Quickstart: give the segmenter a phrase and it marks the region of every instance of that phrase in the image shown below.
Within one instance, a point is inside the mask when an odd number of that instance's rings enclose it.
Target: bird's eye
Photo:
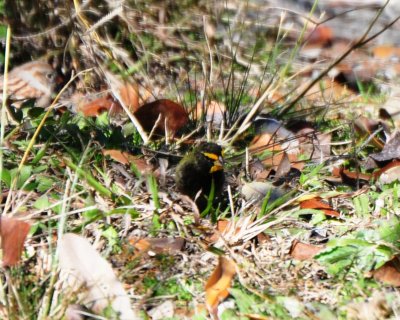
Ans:
[[[54,73],[50,72],[52,73],[48,72],[50,73],[46,73],[46,78],[50,80],[52,80],[54,77]]]

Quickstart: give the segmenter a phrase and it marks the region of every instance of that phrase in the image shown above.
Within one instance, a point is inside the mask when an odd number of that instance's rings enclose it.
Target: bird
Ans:
[[[190,197],[191,199],[195,201],[200,211],[203,211],[206,207],[208,202],[207,198],[210,194],[212,183],[214,183],[215,190],[214,195],[214,199],[218,197],[222,194],[224,182],[223,157],[223,152],[222,147],[214,143],[206,143],[204,142],[182,158],[178,164],[175,171],[175,178],[176,186],[179,192]]]
[[[29,99],[36,99],[36,106],[44,108],[50,104],[56,84],[57,73],[50,64],[38,60],[26,63],[14,68],[8,73],[7,90],[8,100],[13,103],[15,107],[20,107],[22,102]],[[0,101],[2,100],[3,90],[4,76],[0,76]]]

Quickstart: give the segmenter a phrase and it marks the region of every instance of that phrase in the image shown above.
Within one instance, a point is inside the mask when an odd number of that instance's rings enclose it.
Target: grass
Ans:
[[[173,177],[176,159],[168,156],[169,166],[165,173],[143,174],[135,164],[125,166],[103,155],[102,149],[118,149],[142,155],[143,138],[131,121],[109,118],[106,113],[94,120],[68,113],[61,114],[50,108],[46,111],[25,106],[20,113],[20,123],[9,127],[2,121],[0,164],[1,188],[9,194],[2,213],[29,217],[33,223],[20,265],[3,269],[1,274],[0,317],[12,319],[62,319],[68,305],[82,300],[78,292],[63,291],[58,269],[57,244],[63,233],[73,232],[88,238],[111,265],[129,293],[132,301],[143,317],[164,302],[172,302],[176,311],[169,318],[209,319],[204,303],[204,283],[214,269],[219,255],[224,254],[236,262],[239,272],[232,284],[229,297],[222,303],[220,319],[245,319],[255,315],[277,319],[347,319],[356,303],[366,302],[377,291],[384,299],[394,317],[397,311],[394,302],[396,289],[365,276],[398,254],[399,221],[398,182],[382,186],[371,183],[365,193],[353,193],[357,188],[341,183],[334,185],[329,181],[333,164],[364,170],[358,163],[377,149],[370,145],[363,145],[368,137],[360,137],[352,129],[353,115],[337,111],[341,106],[325,100],[321,113],[294,88],[302,78],[296,67],[302,34],[291,44],[285,42],[288,32],[281,24],[273,42],[260,40],[260,34],[234,19],[235,15],[227,10],[214,15],[212,5],[201,7],[190,1],[180,6],[139,1],[139,7],[127,7],[127,18],[140,8],[143,28],[132,28],[134,21],[120,17],[118,27],[105,23],[96,30],[101,39],[90,43],[93,55],[71,42],[66,47],[68,59],[77,58],[82,64],[81,70],[93,67],[97,69],[75,76],[91,90],[100,90],[94,83],[104,80],[101,69],[106,68],[123,76],[134,76],[143,88],[152,88],[157,95],[180,101],[192,114],[192,125],[185,134],[198,127],[191,139],[220,141],[226,146],[227,161],[231,156],[240,160],[227,163],[226,177],[232,191],[218,204],[213,204],[211,191],[207,208],[200,215],[175,191]],[[333,157],[319,164],[307,159],[299,177],[282,186],[286,195],[273,202],[269,200],[271,191],[259,202],[246,201],[241,192],[242,185],[253,180],[244,174],[245,149],[256,133],[251,120],[261,112],[291,120],[301,113],[320,131],[332,133],[332,147]],[[192,108],[199,102],[213,100],[226,104],[225,128],[207,126],[204,117],[196,120]],[[134,238],[186,239],[184,249],[172,252],[141,252],[129,241]],[[325,230],[329,238],[328,246],[313,259],[299,261],[290,256],[289,249],[294,239],[321,246],[326,242],[313,235],[316,229]],[[301,211],[296,200],[315,193],[327,199],[342,216],[338,219],[328,218],[318,210]],[[203,20],[190,21],[188,11],[200,16],[208,15],[224,30],[228,44],[225,48],[221,36],[204,35]],[[147,144],[146,159],[158,163],[159,151],[174,154],[178,149],[183,154],[192,146],[166,146],[161,140]],[[210,242],[210,236],[216,232],[217,223],[224,219],[235,222],[235,227],[216,242]],[[69,28],[74,28],[75,40],[83,44],[87,28],[77,22],[77,26],[64,26],[57,32],[61,38]],[[359,84],[361,95],[366,99],[375,98],[376,88]],[[13,41],[12,48],[17,60],[26,50]],[[81,18],[93,25],[98,19],[86,10]],[[168,20],[158,22],[163,9],[167,14]],[[110,39],[110,47],[102,47],[101,40]],[[166,34],[160,34],[158,24],[165,26]],[[280,99],[270,97],[281,92],[286,94]],[[47,8],[45,2],[38,2],[37,8]],[[26,45],[35,48],[33,41],[29,40]],[[272,152],[266,149],[262,154],[270,156]],[[106,57],[111,50],[116,57]]]

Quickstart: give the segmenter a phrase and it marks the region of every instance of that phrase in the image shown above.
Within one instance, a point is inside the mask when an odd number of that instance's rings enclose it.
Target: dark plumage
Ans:
[[[224,181],[224,174],[222,164],[222,148],[214,143],[202,143],[180,161],[176,169],[175,179],[177,188],[181,193],[187,195],[194,200],[199,191],[202,190],[200,197],[195,201],[200,210],[204,210],[207,203],[206,198],[210,192],[212,181],[214,179],[215,189],[215,197],[219,196],[222,192]]]

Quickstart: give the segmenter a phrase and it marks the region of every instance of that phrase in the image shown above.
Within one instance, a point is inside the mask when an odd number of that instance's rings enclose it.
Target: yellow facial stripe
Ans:
[[[219,156],[213,153],[203,152],[204,156],[205,156],[213,160],[218,160],[219,157],[217,157]]]
[[[223,170],[223,166],[219,164],[215,164],[217,165],[213,165],[210,170],[210,174],[211,173],[218,171]]]

